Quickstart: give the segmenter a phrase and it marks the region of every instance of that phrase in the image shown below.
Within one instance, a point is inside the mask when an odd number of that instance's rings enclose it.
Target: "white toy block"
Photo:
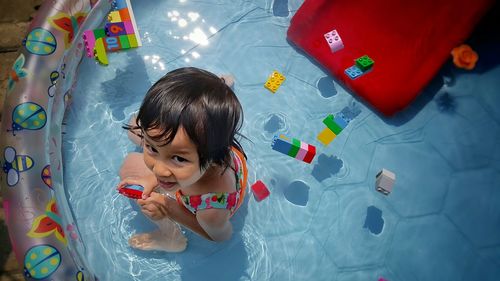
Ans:
[[[384,169],[382,169],[376,176],[376,187],[377,191],[383,193],[384,195],[388,195],[392,190],[396,179],[396,175],[392,172],[388,170]]]
[[[336,30],[332,30],[332,31],[325,33],[324,36],[327,42],[330,47],[331,51],[334,52],[341,50],[344,46],[342,41],[339,35]]]

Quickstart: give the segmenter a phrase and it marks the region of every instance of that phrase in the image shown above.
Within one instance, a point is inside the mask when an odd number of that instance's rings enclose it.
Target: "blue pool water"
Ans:
[[[378,280],[379,276],[391,281],[443,280],[500,280],[500,70],[498,66],[481,59],[476,71],[464,72],[447,65],[408,109],[392,118],[383,118],[339,85],[324,71],[286,41],[286,32],[291,17],[301,4],[300,0],[250,1],[237,0],[195,1],[191,0],[169,1],[132,1],[144,46],[130,51],[110,54],[110,66],[103,67],[86,58],[81,62],[76,90],[66,116],[66,133],[63,137],[64,176],[68,199],[79,228],[80,239],[85,241],[89,263],[100,280]],[[251,140],[242,142],[249,159],[249,183],[260,179],[268,185],[272,195],[260,203],[251,196],[233,218],[235,232],[232,240],[218,244],[209,242],[186,230],[188,249],[180,254],[135,251],[128,247],[127,240],[133,234],[154,228],[129,200],[118,194],[114,188],[119,180],[117,173],[126,153],[137,150],[121,128],[138,108],[147,89],[168,71],[183,66],[196,66],[221,74],[231,73],[235,78],[235,89],[246,114],[242,133]],[[317,146],[318,154],[310,165],[271,150],[270,143],[275,134],[284,134]],[[329,146],[324,146],[315,138],[324,127],[322,118],[342,111],[354,119]],[[385,196],[375,190],[375,175],[383,168],[393,171],[397,177],[392,194]],[[279,70],[287,79],[275,95],[262,87],[272,70]]]

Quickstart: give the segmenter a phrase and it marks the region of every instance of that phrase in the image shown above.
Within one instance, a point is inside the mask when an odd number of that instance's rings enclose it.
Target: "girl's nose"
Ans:
[[[172,175],[172,174],[171,170],[167,167],[169,166],[167,165],[161,161],[158,161],[158,160],[154,162],[154,165],[152,170],[154,174],[159,175],[157,176],[168,177]]]

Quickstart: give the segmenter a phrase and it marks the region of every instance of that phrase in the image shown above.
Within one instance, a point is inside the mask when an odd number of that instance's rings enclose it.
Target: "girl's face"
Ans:
[[[156,176],[160,187],[167,191],[173,191],[179,188],[189,187],[198,181],[203,175],[205,171],[203,170],[200,171],[199,158],[195,144],[190,139],[183,128],[179,127],[171,143],[164,145],[153,140],[150,136],[154,137],[158,135],[161,130],[153,129],[145,132],[144,137],[144,160],[146,165]]]

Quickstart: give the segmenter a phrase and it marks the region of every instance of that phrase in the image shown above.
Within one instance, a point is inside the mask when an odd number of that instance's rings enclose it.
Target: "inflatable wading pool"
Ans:
[[[87,265],[85,246],[79,238],[79,232],[69,208],[64,188],[61,148],[62,120],[76,82],[76,72],[83,55],[88,53],[82,37],[85,30],[95,30],[109,12],[116,9],[116,5],[130,5],[129,1],[46,0],[28,29],[18,56],[9,72],[8,83],[0,134],[1,163],[3,170],[1,174],[1,187],[6,220],[13,250],[27,280],[98,280]]]

